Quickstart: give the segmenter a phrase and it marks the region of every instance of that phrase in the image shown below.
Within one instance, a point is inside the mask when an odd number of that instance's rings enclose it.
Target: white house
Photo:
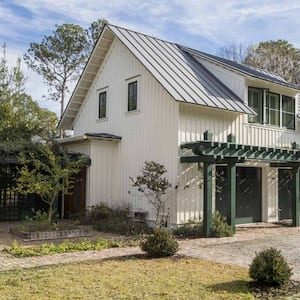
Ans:
[[[126,205],[133,211],[148,211],[148,220],[154,219],[153,212],[146,199],[133,187],[129,178],[138,175],[145,161],[155,161],[164,165],[168,171],[167,176],[172,185],[169,202],[169,225],[176,225],[195,218],[204,220],[205,234],[209,235],[212,211],[217,208],[231,223],[270,222],[291,218],[296,227],[299,223],[299,197],[300,135],[297,114],[297,87],[274,74],[139,33],[112,25],[106,25],[79,80],[60,122],[61,128],[74,130],[74,136],[60,141],[68,150],[84,153],[91,157],[91,165],[86,171],[85,207],[104,202],[110,205]]]

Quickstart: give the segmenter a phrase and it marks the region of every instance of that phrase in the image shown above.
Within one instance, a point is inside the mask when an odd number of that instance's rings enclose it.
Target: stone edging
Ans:
[[[85,229],[60,230],[50,231],[41,231],[33,232],[19,231],[12,228],[10,228],[10,232],[15,235],[22,237],[26,241],[34,241],[43,240],[56,239],[60,239],[78,237],[92,236],[92,234],[91,230]]]

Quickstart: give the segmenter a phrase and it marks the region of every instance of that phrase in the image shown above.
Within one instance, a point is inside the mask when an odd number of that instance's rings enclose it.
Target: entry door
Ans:
[[[292,219],[292,174],[291,170],[278,169],[278,202],[279,216],[279,220]]]
[[[261,221],[262,193],[262,172],[261,168],[247,167],[237,167],[236,188],[236,223],[249,223]],[[217,166],[216,171],[216,209],[229,220],[230,214],[230,200],[228,196],[228,183],[226,179],[228,175],[226,166]]]
[[[85,202],[86,186],[86,168],[84,168],[77,176],[77,177],[76,181],[74,185],[73,191],[70,195],[65,195],[64,204],[64,218],[68,218],[72,217],[72,215],[80,213],[83,213],[86,207],[85,206],[86,200]]]

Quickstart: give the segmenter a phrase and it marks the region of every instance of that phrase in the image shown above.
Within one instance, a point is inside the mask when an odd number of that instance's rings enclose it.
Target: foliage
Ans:
[[[135,221],[127,217],[128,211],[121,208],[112,208],[103,203],[98,205],[91,208],[86,214],[86,222],[93,224],[94,228],[100,231],[105,232],[115,233],[123,235],[128,235],[133,236],[146,233],[150,230],[144,220]]]
[[[59,101],[61,105],[61,117],[64,109],[66,95],[69,83],[77,80],[80,73],[85,65],[90,54],[93,49],[98,37],[107,21],[104,19],[99,19],[99,20],[92,22],[87,30],[83,29],[81,26],[67,23],[60,25],[56,25],[51,35],[45,35],[40,43],[31,42],[29,48],[23,57],[29,68],[33,70],[43,77],[44,81],[49,86],[49,98],[54,101]]]
[[[300,67],[300,51],[287,41],[280,39],[276,41],[271,40],[269,41],[261,42],[256,46],[251,49],[248,54],[244,61],[246,63],[249,65],[273,72],[279,75],[283,78],[289,82],[296,82],[295,76]]]
[[[99,239],[93,242],[86,240],[79,242],[75,243],[67,241],[65,241],[55,246],[53,243],[45,243],[37,247],[26,247],[19,245],[15,240],[10,248],[4,248],[4,251],[16,257],[27,257],[45,255],[51,254],[72,252],[83,251],[100,250],[108,248],[112,248],[121,247],[122,243],[110,240],[104,239]]]
[[[10,69],[7,65],[5,58],[2,58],[0,62],[0,142],[0,156],[23,151],[32,146],[32,139],[39,137],[40,138],[46,140],[55,136],[56,132],[56,123],[57,119],[55,113],[49,111],[45,109],[40,108],[36,102],[32,100],[32,98],[24,92],[24,87],[26,79],[20,68],[21,61],[18,58],[16,65]]]
[[[228,300],[246,300],[255,299],[251,295],[247,286],[248,279],[247,269],[230,265],[223,265],[205,260],[186,258],[171,258],[147,259],[131,257],[130,259],[114,259],[47,266],[40,268],[23,269],[1,272],[0,277],[1,298],[6,299],[124,299],[145,299],[150,300],[159,299],[163,300],[170,299],[198,299],[213,300],[217,299]]]
[[[202,222],[195,220],[189,220],[188,223],[181,225],[180,225],[172,231],[174,235],[180,237],[202,237],[203,235],[203,226]]]
[[[288,283],[292,274],[292,269],[288,265],[281,253],[281,251],[271,247],[259,253],[257,253],[250,266],[249,273],[251,278],[261,285],[277,285],[281,286]]]
[[[16,190],[24,195],[31,194],[37,194],[45,203],[49,205],[48,217],[48,221],[51,222],[54,210],[54,204],[60,192],[66,194],[70,193],[74,185],[75,179],[76,176],[87,162],[87,157],[83,156],[84,155],[73,158],[62,148],[55,145],[38,145],[36,151],[32,151],[19,157],[19,160],[21,164],[20,175],[17,180],[17,185]]]
[[[138,188],[138,191],[144,194],[150,203],[153,207],[155,211],[155,226],[160,227],[164,225],[165,210],[168,198],[163,196],[166,192],[171,186],[168,180],[163,176],[167,171],[164,165],[162,165],[153,161],[146,161],[144,166],[141,171],[143,173],[135,178],[129,177],[133,183],[133,186]]]
[[[146,252],[150,257],[165,257],[174,255],[177,251],[179,246],[177,241],[174,237],[171,231],[170,231],[166,229],[159,228],[155,228],[152,235],[148,235],[144,240],[142,240],[140,245],[142,250]]]
[[[45,82],[49,86],[50,100],[59,101],[61,105],[61,116],[64,108],[65,95],[67,90],[67,85],[69,81],[73,81],[82,69],[86,62],[89,51],[89,46],[86,34],[83,28],[78,25],[70,24],[63,24],[59,26],[56,25],[52,35],[44,36],[41,43],[30,43],[30,46],[26,54],[24,54],[24,59],[28,66],[42,76]]]
[[[227,224],[225,218],[218,212],[220,211],[215,211],[212,217],[212,221],[211,236],[214,237],[220,238],[223,237],[229,237],[233,236],[233,231],[230,225]]]
[[[99,19],[91,23],[89,27],[86,31],[89,43],[90,51],[92,51],[103,29],[103,27],[109,22],[105,19]]]

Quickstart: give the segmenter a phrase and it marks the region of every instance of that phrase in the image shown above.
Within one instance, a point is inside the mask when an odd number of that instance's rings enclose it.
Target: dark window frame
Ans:
[[[259,108],[260,115],[258,117],[249,115],[248,118],[248,123],[253,124],[265,125],[274,127],[282,129],[296,130],[296,101],[295,97],[288,96],[283,94],[276,93],[268,90],[269,89],[257,87],[248,86],[248,105],[257,112],[257,106],[253,105],[254,100],[251,101],[250,96],[250,91],[253,90],[260,91],[262,98]],[[278,104],[278,108],[272,106],[270,99],[270,95],[277,95],[279,100]],[[273,112],[277,112],[277,119],[279,124],[275,124],[276,122],[272,122],[270,117]],[[291,102],[290,106],[290,110],[283,110],[289,104],[285,105],[284,104],[285,99]],[[276,120],[276,117],[272,119]]]
[[[248,122],[252,124],[263,124],[264,122],[264,90],[263,88],[251,87],[249,85],[248,90],[248,105],[252,108],[254,109],[249,103],[250,102],[249,95],[250,90],[255,90],[260,92],[261,94],[261,98],[260,109],[261,115],[255,116],[249,115],[248,118]],[[256,121],[256,119],[258,116],[258,121]]]
[[[127,110],[128,112],[135,111],[137,110],[138,86],[138,82],[136,79],[135,81],[129,82],[128,85],[128,89],[127,106]]]
[[[267,90],[266,93],[266,95],[264,107],[264,113],[265,117],[264,124],[281,128],[281,95],[277,93],[271,92]],[[271,96],[275,96],[278,97],[278,109],[274,107],[272,107],[271,102]],[[272,118],[272,113],[276,112],[274,113],[276,113],[278,120],[279,123],[277,125]]]
[[[100,91],[98,97],[98,119],[103,119],[107,118],[107,91]]]
[[[286,95],[282,95],[281,115],[282,125],[282,127],[287,129],[294,130],[296,129],[296,108],[295,98]],[[284,101],[286,100],[290,100],[292,104],[292,109],[290,110],[284,110]],[[284,116],[294,116],[291,118],[292,122],[292,126],[289,126],[289,124],[285,123],[284,123],[286,119],[285,120]]]

